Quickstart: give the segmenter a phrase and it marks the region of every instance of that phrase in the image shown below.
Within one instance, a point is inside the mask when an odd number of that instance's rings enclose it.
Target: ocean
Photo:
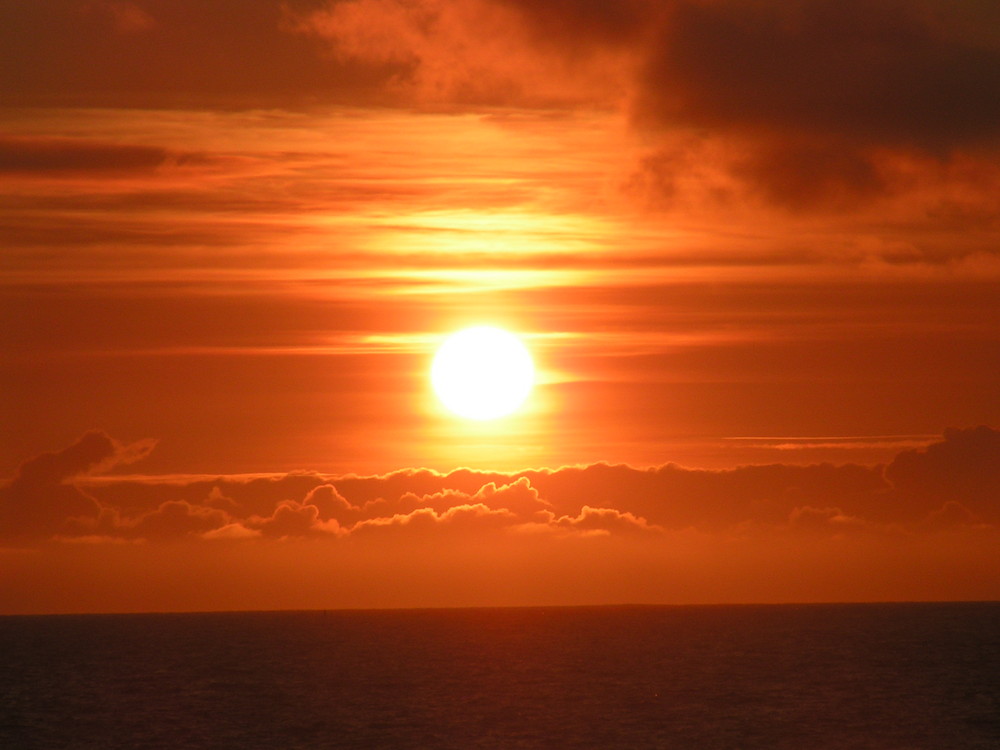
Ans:
[[[803,748],[935,749],[1000,748],[1000,603],[535,608],[33,616],[0,616],[0,748],[177,748]]]

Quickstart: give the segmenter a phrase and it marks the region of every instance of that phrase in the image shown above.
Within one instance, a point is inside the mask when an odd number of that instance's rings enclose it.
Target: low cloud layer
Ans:
[[[150,443],[123,445],[95,431],[65,450],[31,459],[0,491],[0,612],[36,612],[568,604],[891,600],[996,598],[1000,521],[1000,431],[983,427],[951,431],[927,448],[903,451],[887,466],[749,466],[723,471],[697,471],[670,465],[647,469],[602,464],[508,474],[407,470],[380,476],[324,476],[310,473],[209,478],[113,476],[98,472],[148,452]]]
[[[103,505],[87,492],[74,484],[74,480],[89,473],[140,460],[151,451],[156,442],[148,440],[123,445],[102,432],[92,431],[84,435],[74,444],[58,452],[45,453],[23,462],[16,476],[0,489],[0,538],[11,539],[47,537],[60,532],[77,519],[96,520],[109,506]]]
[[[150,440],[124,446],[101,432],[91,432],[61,452],[43,454],[24,463],[17,476],[0,491],[0,532],[7,541],[81,538],[114,540],[235,539],[322,537],[335,541],[358,535],[399,534],[416,536],[459,531],[464,534],[653,535],[669,530],[693,529],[701,533],[739,533],[748,529],[824,530],[831,534],[874,528],[908,531],[959,525],[994,527],[1000,524],[1000,432],[984,426],[972,429],[952,429],[930,447],[903,451],[887,466],[782,465],[748,466],[722,471],[694,470],[670,464],[650,469],[601,464],[505,474],[459,470],[446,474],[416,469],[369,477],[293,474],[263,477],[178,480],[102,478],[96,475],[114,465],[139,460],[153,447]]]

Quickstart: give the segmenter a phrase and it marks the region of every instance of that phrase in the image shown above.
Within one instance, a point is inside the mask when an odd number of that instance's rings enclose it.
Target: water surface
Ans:
[[[1000,747],[1000,603],[482,609],[456,610],[36,616],[0,617],[0,748],[520,748],[847,748],[947,750]]]

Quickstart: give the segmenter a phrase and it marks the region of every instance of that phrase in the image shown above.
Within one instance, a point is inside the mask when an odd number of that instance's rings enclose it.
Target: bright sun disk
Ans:
[[[434,391],[445,406],[459,416],[477,420],[489,420],[510,414],[522,404],[529,394],[534,384],[534,365],[528,350],[514,334],[498,328],[487,326],[478,326],[462,330],[449,336],[437,351],[431,367],[431,380]]]

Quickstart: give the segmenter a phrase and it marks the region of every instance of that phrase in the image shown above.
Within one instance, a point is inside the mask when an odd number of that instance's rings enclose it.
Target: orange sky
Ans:
[[[1000,9],[987,0],[847,1],[347,0],[50,0],[43,4],[0,1],[0,311],[1,315],[0,612],[551,603],[997,598],[1000,580],[1000,420]],[[426,374],[435,348],[451,330],[484,322],[517,330],[534,353],[540,380],[523,411],[495,422],[471,423],[449,416],[432,396]]]

